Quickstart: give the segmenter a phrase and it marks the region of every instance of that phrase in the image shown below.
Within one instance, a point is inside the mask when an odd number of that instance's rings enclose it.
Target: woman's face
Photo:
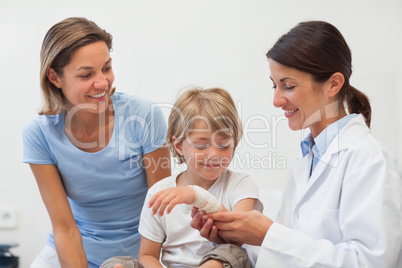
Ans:
[[[105,111],[109,104],[109,95],[114,79],[109,51],[106,42],[99,41],[79,48],[73,53],[69,64],[64,68],[64,72],[62,76],[57,76],[56,82],[49,78],[57,87],[61,89],[66,99],[67,105],[70,111],[74,107],[80,111],[83,110],[93,113],[101,113]]]
[[[275,90],[273,103],[275,107],[280,108],[286,113],[284,114],[288,119],[289,127],[293,130],[300,130],[310,126],[313,137],[317,136],[326,126],[325,113],[326,107],[330,103],[330,99],[327,97],[326,90],[326,83],[318,83],[313,80],[311,75],[300,71],[296,69],[284,66],[275,61],[270,58],[269,63],[271,76],[270,77],[273,82],[273,86]]]

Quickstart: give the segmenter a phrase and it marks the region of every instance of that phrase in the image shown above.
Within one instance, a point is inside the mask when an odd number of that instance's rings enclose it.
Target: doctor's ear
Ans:
[[[340,91],[344,84],[345,80],[344,76],[342,73],[338,72],[336,72],[328,79],[329,87],[328,93],[328,97],[332,97],[334,96]]]
[[[47,76],[50,82],[56,86],[56,87],[60,89],[62,86],[61,87],[61,82],[59,77],[53,68],[49,68],[47,72]]]
[[[182,142],[176,137],[174,136],[172,136],[172,139],[173,145],[176,151],[179,155],[183,156]]]

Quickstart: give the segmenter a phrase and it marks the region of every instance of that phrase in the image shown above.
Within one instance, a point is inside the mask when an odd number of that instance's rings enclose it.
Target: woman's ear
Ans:
[[[173,136],[172,135],[172,139],[173,145],[176,151],[179,155],[183,156],[182,142],[180,142],[180,141],[177,137]]]
[[[344,84],[345,80],[343,73],[337,72],[333,74],[329,79],[330,87],[328,91],[328,97],[333,97],[340,91]]]
[[[53,68],[49,68],[47,74],[47,76],[50,82],[56,86],[56,87],[60,89],[62,86],[61,87],[61,82],[59,77],[56,72],[55,72]]]

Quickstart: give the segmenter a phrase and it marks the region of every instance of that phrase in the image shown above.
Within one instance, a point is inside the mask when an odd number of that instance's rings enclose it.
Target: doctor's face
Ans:
[[[270,58],[269,62],[270,72],[271,73],[270,77],[273,83],[274,93],[274,98],[273,103],[275,107],[280,108],[284,111],[284,115],[288,118],[288,125],[293,130],[301,130],[309,126],[314,138],[326,127],[326,121],[321,119],[321,115],[325,114],[324,109],[328,102],[328,98],[324,93],[322,84],[315,82],[310,74],[280,64]]]

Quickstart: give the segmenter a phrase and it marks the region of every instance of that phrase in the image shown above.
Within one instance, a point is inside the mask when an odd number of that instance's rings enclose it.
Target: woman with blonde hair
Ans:
[[[170,175],[170,158],[169,149],[164,147],[166,130],[166,124],[160,109],[149,100],[143,98],[122,93],[115,93],[113,87],[114,77],[110,52],[112,48],[112,36],[93,22],[84,18],[68,18],[52,26],[44,38],[41,51],[41,86],[44,99],[44,104],[38,116],[25,127],[23,133],[24,151],[23,162],[29,163],[35,178],[52,223],[52,231],[48,238],[47,244],[30,267],[99,267],[102,262],[112,256],[123,253],[137,258],[140,240],[138,229],[140,213],[148,188],[161,179]]]

